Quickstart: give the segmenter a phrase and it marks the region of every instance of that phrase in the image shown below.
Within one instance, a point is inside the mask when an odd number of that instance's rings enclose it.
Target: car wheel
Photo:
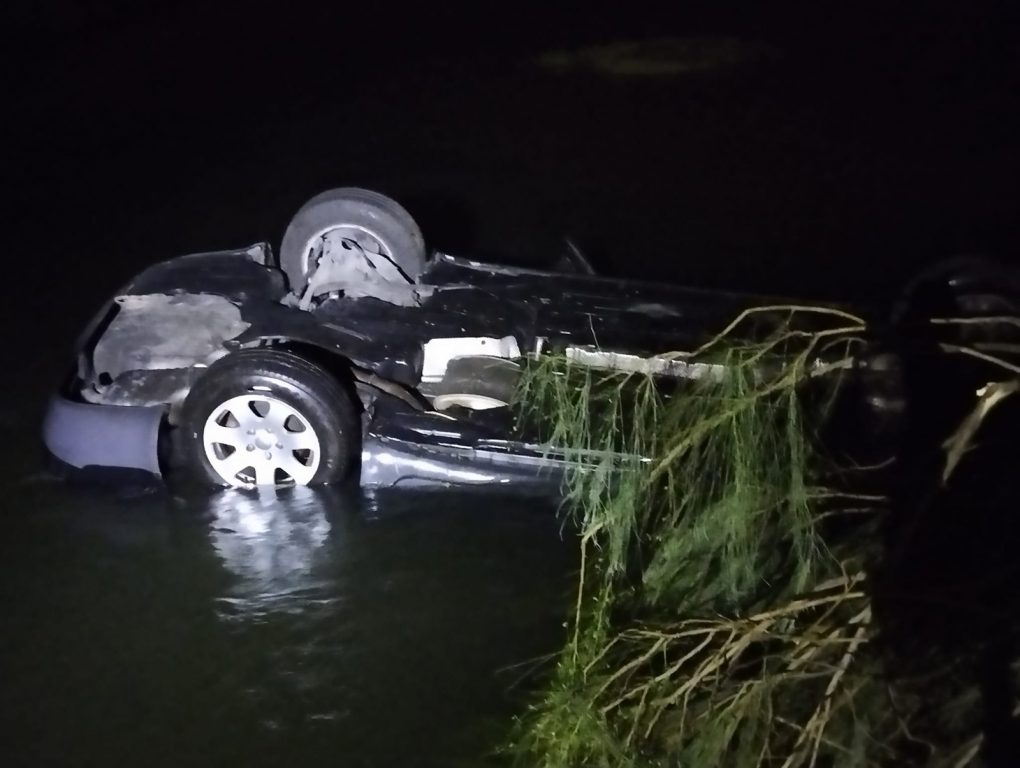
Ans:
[[[934,316],[974,316],[998,310],[1003,302],[1010,302],[1009,296],[1016,293],[1020,287],[1002,265],[990,259],[977,256],[964,256],[935,263],[915,275],[902,292],[892,312],[893,323],[909,319],[928,319]]]
[[[359,417],[354,398],[332,375],[309,361],[288,352],[263,350],[242,350],[212,364],[193,387],[182,407],[180,425],[183,464],[199,478],[215,485],[240,487],[323,484],[341,481],[349,474],[360,449]]]
[[[354,241],[367,253],[381,254],[389,259],[412,281],[422,273],[426,258],[425,244],[421,231],[409,213],[395,200],[373,191],[351,187],[328,190],[307,201],[292,219],[283,237],[279,257],[280,266],[287,276],[292,291],[299,294],[303,291],[315,266],[316,255],[326,234],[339,230],[341,235]]]
[[[926,327],[933,318],[951,318],[975,321],[980,318],[989,318],[1015,316],[1020,310],[1020,277],[996,261],[981,257],[967,256],[940,262],[924,270],[908,283],[893,311],[891,319],[893,326]],[[990,322],[964,322],[947,327],[941,326],[957,343],[968,344],[983,342],[1017,342],[1016,325]]]

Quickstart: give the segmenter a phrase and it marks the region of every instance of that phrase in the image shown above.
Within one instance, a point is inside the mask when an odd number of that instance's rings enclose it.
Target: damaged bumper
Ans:
[[[49,401],[43,424],[43,442],[49,453],[64,464],[77,469],[84,469],[94,467],[136,469],[161,477],[159,457],[159,437],[165,411],[163,406],[107,406],[75,401],[58,394]]]

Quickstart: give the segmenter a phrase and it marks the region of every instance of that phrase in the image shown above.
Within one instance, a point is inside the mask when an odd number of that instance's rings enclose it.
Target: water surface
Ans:
[[[5,515],[0,588],[0,675],[7,765],[79,764],[426,765],[478,764],[499,739],[521,701],[517,682],[526,669],[515,666],[555,649],[561,637],[573,545],[561,534],[554,507],[514,499],[450,492],[367,496],[354,492],[296,490],[262,495],[230,491],[203,498],[66,488],[39,479]]]

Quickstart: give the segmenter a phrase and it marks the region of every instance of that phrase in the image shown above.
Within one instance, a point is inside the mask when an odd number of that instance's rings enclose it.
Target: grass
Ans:
[[[671,355],[716,366],[713,375],[678,383],[648,375],[594,369],[555,355],[533,361],[517,392],[521,417],[541,429],[544,442],[565,454],[572,468],[566,480],[566,502],[577,523],[581,560],[570,636],[539,698],[517,723],[510,748],[524,764],[541,768],[669,766],[769,767],[908,765],[907,756],[924,755],[925,764],[954,765],[976,727],[972,716],[960,718],[929,739],[914,732],[927,708],[914,680],[889,682],[867,576],[880,551],[881,499],[864,499],[872,514],[860,514],[861,499],[830,483],[834,476],[814,436],[865,327],[858,318],[824,308],[767,308],[747,311],[699,349]],[[949,681],[946,701],[957,701],[966,694]]]

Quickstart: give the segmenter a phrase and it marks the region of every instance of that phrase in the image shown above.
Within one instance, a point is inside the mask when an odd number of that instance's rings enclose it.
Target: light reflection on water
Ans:
[[[212,601],[216,616],[225,623],[240,654],[253,647],[260,658],[259,671],[248,679],[239,693],[257,713],[258,727],[268,733],[327,733],[333,723],[349,718],[367,681],[350,663],[364,652],[357,642],[358,616],[350,611],[351,595],[345,594],[343,574],[348,567],[344,535],[360,509],[359,497],[330,489],[293,488],[255,491],[229,490],[209,497],[206,504],[209,544],[230,578]]]
[[[558,647],[576,549],[563,539],[552,507],[507,495],[404,492],[367,496],[354,491],[297,489],[271,494],[234,491],[190,498],[164,493],[107,493],[43,482],[22,486],[18,507],[5,514],[5,536],[0,543],[0,680],[0,714],[16,765],[62,764],[70,744],[85,763],[134,764],[148,760],[154,751],[179,758],[178,764],[333,765],[339,760],[357,765],[449,765],[456,755],[470,764],[498,738],[521,703],[510,690],[521,670],[504,671]]]
[[[255,619],[269,612],[298,612],[308,607],[328,605],[338,599],[330,594],[333,585],[328,579],[316,573],[316,561],[329,537],[331,526],[320,496],[309,488],[296,488],[282,493],[228,491],[213,498],[211,505],[210,542],[225,568],[238,578],[230,592],[219,598],[223,618]]]

